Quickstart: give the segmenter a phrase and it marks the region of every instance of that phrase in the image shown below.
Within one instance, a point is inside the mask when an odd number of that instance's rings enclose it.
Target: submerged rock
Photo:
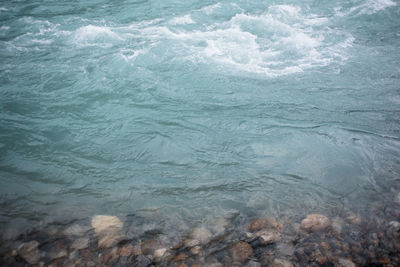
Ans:
[[[167,249],[165,248],[162,248],[155,250],[154,254],[154,258],[157,259],[159,259],[163,257],[167,251]]]
[[[350,213],[347,217],[346,219],[348,219],[346,220],[353,224],[360,225],[362,221],[361,217],[359,215],[352,213]]]
[[[270,244],[281,240],[281,234],[275,230],[263,230],[265,231],[261,231],[256,234],[259,238],[260,242],[264,244]]]
[[[188,239],[184,241],[184,246],[186,247],[190,247],[188,248],[196,246],[200,244],[200,241],[195,239]]]
[[[31,242],[24,243],[19,246],[17,251],[20,256],[27,262],[30,264],[37,264],[40,258],[40,252],[38,248],[39,244],[37,241],[29,241]]]
[[[91,228],[86,226],[82,226],[77,224],[74,224],[63,231],[64,235],[69,236],[82,236],[86,234]]]
[[[398,204],[400,204],[400,192],[399,192],[395,195],[394,200],[394,202]]]
[[[60,251],[55,251],[51,253],[48,254],[48,258],[51,260],[55,260],[63,258],[67,256],[68,254],[66,250],[62,250]]]
[[[75,250],[79,250],[87,248],[89,244],[89,238],[80,238],[78,239],[77,239],[72,243],[71,248]]]
[[[112,216],[98,215],[94,217],[93,216],[91,224],[95,231],[96,236],[98,239],[98,246],[101,248],[106,248],[111,247],[117,244],[122,238],[121,232],[123,224],[118,217]]]
[[[132,244],[128,244],[124,246],[120,249],[120,256],[123,257],[128,257],[133,254],[134,250],[134,246],[130,245]]]
[[[267,218],[266,221],[267,219],[268,226],[280,232],[284,231],[283,230],[283,225],[280,223],[274,218]]]
[[[253,261],[249,261],[246,266],[247,267],[261,267],[261,264],[259,262]]]
[[[253,253],[253,249],[252,248],[248,243],[244,242],[239,242],[237,243],[231,247],[230,252],[232,258],[234,262],[244,263],[247,259],[251,257]]]
[[[179,254],[173,258],[173,261],[183,261],[189,258],[189,256],[184,253],[181,253]]]
[[[153,255],[154,252],[159,249],[162,248],[162,245],[160,241],[155,239],[149,239],[151,240],[146,240],[146,241],[142,243],[141,250],[144,255]]]
[[[253,232],[260,230],[264,228],[268,225],[268,221],[265,219],[257,218],[250,222],[250,224],[248,226],[248,231]]]
[[[336,218],[333,218],[332,222],[332,226],[333,230],[337,232],[339,234],[341,233],[343,228],[344,222],[344,220],[343,219],[339,217],[334,217]]]
[[[294,266],[290,261],[283,259],[274,259],[274,260],[271,265],[273,267],[294,267]]]
[[[119,219],[119,218],[115,216],[97,215],[92,218],[91,224],[95,231],[96,235],[102,234],[105,232],[116,231],[120,231],[122,228],[123,224]]]
[[[350,260],[343,258],[339,258],[338,261],[339,266],[342,267],[356,267],[356,264],[354,263]]]
[[[207,229],[203,227],[199,227],[193,229],[190,235],[192,239],[197,240],[202,244],[204,244],[208,243],[211,239],[212,235],[210,231]]]
[[[320,231],[325,229],[329,227],[331,224],[330,220],[325,216],[320,214],[308,214],[306,218],[302,220],[301,225],[301,226],[304,230],[311,231]]]
[[[196,246],[190,249],[190,253],[194,255],[199,255],[203,253],[203,249],[199,246]]]

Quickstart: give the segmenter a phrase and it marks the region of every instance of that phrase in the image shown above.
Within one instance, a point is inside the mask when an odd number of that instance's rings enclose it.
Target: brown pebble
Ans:
[[[248,230],[251,232],[257,231],[262,229],[266,227],[268,225],[268,221],[265,219],[257,218],[250,222],[249,227],[248,225]]]
[[[325,216],[320,214],[308,214],[306,218],[302,220],[301,225],[301,226],[304,230],[311,231],[320,231],[325,229],[331,225],[331,223],[329,219]]]
[[[132,253],[133,255],[134,247],[131,245],[130,244],[123,246],[120,250],[120,256],[122,257],[126,257],[131,255]]]
[[[198,255],[202,253],[202,248],[200,246],[196,246],[190,249],[191,254],[196,255]]]
[[[329,248],[330,248],[328,243],[324,242],[321,242],[320,245],[321,247],[327,250],[329,250]]]
[[[189,256],[184,253],[181,253],[179,254],[173,258],[173,261],[183,261],[189,258]]]
[[[268,225],[273,228],[280,232],[284,231],[283,230],[283,225],[280,223],[274,218],[268,218],[267,221]]]
[[[232,258],[234,262],[241,262],[241,263],[245,262],[248,258],[252,256],[253,252],[253,250],[251,246],[248,243],[244,242],[239,242],[237,243],[231,247],[230,251]]]
[[[92,257],[92,252],[88,249],[83,249],[85,250],[81,250],[80,253],[81,256],[86,259],[91,259]]]
[[[185,263],[174,263],[174,265],[172,266],[177,267],[187,267],[187,264]]]
[[[327,262],[327,258],[323,256],[321,256],[317,258],[316,261],[317,262],[321,265],[323,265]]]
[[[151,255],[155,252],[154,251],[162,247],[159,241],[152,239],[151,240],[146,240],[143,244],[142,243],[141,250],[144,255]]]
[[[379,262],[383,264],[389,264],[390,262],[390,260],[386,258],[383,258],[379,259]]]

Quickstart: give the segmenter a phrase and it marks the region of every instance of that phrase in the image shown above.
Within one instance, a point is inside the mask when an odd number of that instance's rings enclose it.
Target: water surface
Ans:
[[[0,220],[3,229],[59,222],[65,223],[99,214],[126,216],[141,216],[163,224],[167,229],[177,223],[190,226],[208,219],[236,212],[250,216],[257,214],[277,215],[316,211],[327,214],[340,208],[368,213],[370,205],[392,206],[394,194],[400,190],[400,126],[399,122],[400,100],[400,4],[394,0],[310,1],[184,1],[160,0],[111,2],[99,0],[78,2],[58,1],[3,1],[0,6]]]

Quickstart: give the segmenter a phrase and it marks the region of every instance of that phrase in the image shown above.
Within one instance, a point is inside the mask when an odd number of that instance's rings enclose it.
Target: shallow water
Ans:
[[[352,210],[368,214],[372,204],[387,208],[395,205],[393,197],[400,189],[400,126],[399,122],[400,100],[400,3],[392,0],[314,1],[183,1],[159,0],[110,2],[98,0],[71,4],[65,1],[2,1],[0,8],[0,222],[5,238],[27,227],[84,220],[96,214],[107,214],[145,218],[170,233],[176,231],[176,221],[184,229],[205,221],[237,212],[248,216],[294,214],[312,212],[331,214],[338,210]]]

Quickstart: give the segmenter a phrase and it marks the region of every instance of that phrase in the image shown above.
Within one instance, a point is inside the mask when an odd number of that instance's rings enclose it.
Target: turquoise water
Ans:
[[[394,194],[399,191],[400,163],[400,2],[392,0],[313,1],[174,1],[170,0],[112,1],[1,1],[0,8],[0,221],[2,228],[86,219],[98,213],[122,216],[140,216],[172,226],[177,222],[188,225],[235,212],[251,216],[255,214],[292,214],[311,211],[330,212],[337,209],[348,209],[366,213],[371,205],[391,206]]]

